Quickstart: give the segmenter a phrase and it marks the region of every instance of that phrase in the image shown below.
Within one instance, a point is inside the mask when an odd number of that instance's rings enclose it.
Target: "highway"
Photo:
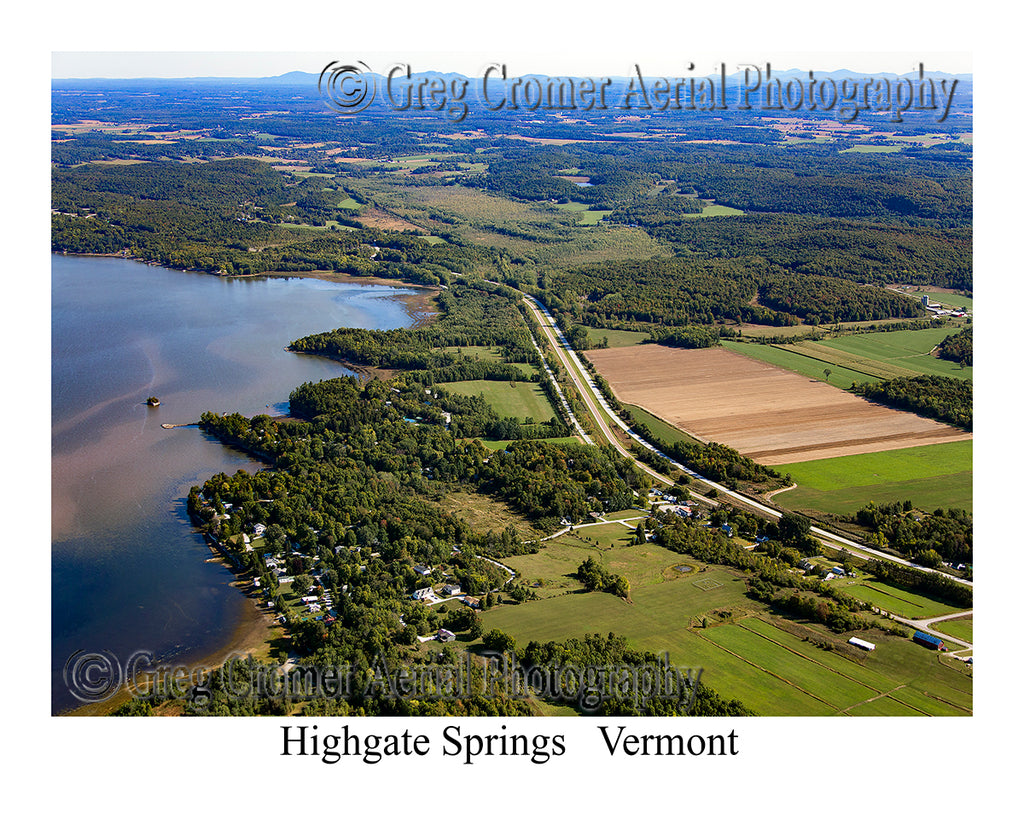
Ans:
[[[578,391],[601,436],[625,457],[635,462],[637,466],[662,484],[673,485],[673,481],[641,462],[622,444],[605,419],[607,417],[627,435],[639,444],[669,461],[673,467],[717,490],[719,495],[730,499],[733,503],[763,516],[778,519],[782,513],[778,510],[708,479],[670,458],[635,433],[617,414],[607,402],[548,310],[538,299],[523,293],[524,301],[533,313],[552,349]],[[832,548],[845,549],[864,558],[876,558],[930,572],[934,570],[914,564],[910,561],[879,551],[817,526],[812,526],[810,532]],[[972,587],[974,582],[947,575],[953,582]]]

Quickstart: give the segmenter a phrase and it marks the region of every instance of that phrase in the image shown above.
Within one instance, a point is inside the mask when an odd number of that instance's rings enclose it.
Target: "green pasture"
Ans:
[[[833,364],[828,364],[797,353],[794,349],[775,347],[763,344],[755,344],[724,340],[721,345],[729,350],[780,368],[786,369],[815,380],[825,381],[824,368],[832,370],[826,382],[841,389],[848,389],[853,383],[876,382],[881,379],[871,377],[859,372]]]
[[[452,346],[439,349],[443,351],[459,356],[500,363],[504,361],[502,348],[486,346],[466,346],[462,347]],[[529,378],[537,372],[536,367],[526,362],[511,362],[512,366],[521,370],[525,378]]]
[[[699,218],[723,216],[740,216],[745,215],[744,211],[726,206],[714,204],[705,206],[700,214],[684,214],[684,218]]]
[[[958,364],[931,356],[930,351],[947,337],[959,331],[958,327],[951,326],[936,329],[910,330],[856,334],[818,342],[819,346],[828,348],[869,361],[891,364],[919,374],[940,375],[971,380],[973,368],[969,367],[961,369]],[[801,342],[795,347],[800,348]]]
[[[610,210],[590,210],[588,205],[584,203],[572,202],[555,204],[554,206],[560,210],[568,212],[578,213],[581,218],[580,224],[586,226],[595,225],[606,216],[614,212]]]
[[[910,619],[924,619],[954,613],[959,609],[908,590],[869,579],[865,580],[858,578],[857,581],[843,586],[843,591],[856,598],[873,605],[884,611]]]
[[[951,309],[963,308],[965,311],[973,314],[973,297],[960,295],[953,293],[944,293],[923,288],[905,291],[905,295],[919,302],[922,296],[928,296],[931,302],[940,304]]]
[[[480,396],[493,407],[500,417],[513,417],[522,420],[531,418],[538,423],[551,420],[556,415],[547,396],[539,384],[527,381],[515,382],[478,380],[445,383],[437,385],[451,392],[468,396]]]
[[[696,439],[638,406],[634,405],[623,404],[629,410],[636,422],[645,424],[653,435],[668,444],[680,442],[691,443],[697,443]]]
[[[614,348],[634,346],[643,342],[650,338],[650,334],[643,331],[633,331],[586,327],[588,338],[592,347],[602,343],[606,338],[608,348]]]
[[[762,614],[764,606],[746,597],[744,577],[727,568],[708,567],[651,543],[636,546],[610,545],[629,533],[622,524],[600,524],[547,542],[538,554],[508,557],[507,561],[541,598],[517,606],[503,605],[482,613],[485,629],[497,628],[512,635],[519,645],[611,632],[626,637],[635,647],[667,655],[675,665],[702,667],[702,679],[724,697],[736,697],[762,715],[827,715],[845,711],[865,714],[966,713],[971,708],[970,679],[940,664],[908,639],[868,633],[879,648],[868,657],[851,659],[839,651],[827,651],[751,614]],[[583,592],[574,575],[579,565],[590,556],[631,581],[631,602],[600,592]],[[793,626],[828,642],[845,642],[846,635],[832,635],[819,626]],[[694,571],[684,574],[672,570],[678,564],[692,565]],[[706,617],[710,628],[693,628]]]
[[[883,503],[909,499],[916,507],[929,510],[940,507],[973,510],[973,441],[969,440],[774,466],[780,474],[789,473],[798,488],[775,495],[774,501],[784,508],[812,513],[852,514],[869,502]]]
[[[939,632],[964,641],[973,644],[973,614],[965,617],[936,622],[931,625],[932,630]]]

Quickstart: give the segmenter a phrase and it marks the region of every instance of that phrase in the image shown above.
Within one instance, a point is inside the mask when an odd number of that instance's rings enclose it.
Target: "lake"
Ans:
[[[136,649],[178,662],[198,658],[224,646],[252,603],[229,585],[234,576],[216,561],[189,522],[184,503],[189,487],[217,473],[261,468],[247,456],[223,446],[194,426],[165,430],[161,423],[193,423],[203,411],[280,414],[287,412],[289,392],[301,383],[351,374],[334,361],[286,352],[285,347],[298,337],[343,326],[382,329],[409,326],[414,322],[404,298],[418,292],[410,288],[304,278],[233,279],[170,270],[125,259],[52,256],[51,541],[51,709],[54,714],[79,705],[63,681],[64,665],[75,652],[111,652],[123,662]],[[149,395],[160,397],[159,408],[144,405]]]

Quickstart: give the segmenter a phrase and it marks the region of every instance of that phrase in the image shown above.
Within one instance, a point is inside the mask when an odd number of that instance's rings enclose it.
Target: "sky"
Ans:
[[[336,51],[284,52],[211,51],[183,52],[68,51],[52,53],[52,76],[56,79],[72,78],[189,77],[270,77],[293,71],[319,73],[330,61],[364,62],[374,71],[384,72],[400,62],[416,70],[456,71],[469,76],[480,76],[489,64],[506,64],[511,75],[531,73],[585,76],[628,75],[636,64],[649,76],[689,76],[691,62],[697,74],[712,73],[724,61],[729,74],[749,64],[762,67],[769,63],[777,70],[792,68],[821,72],[844,69],[871,74],[885,72],[901,74],[915,71],[922,62],[927,72],[972,73],[971,52],[917,50],[842,52],[772,50],[763,46],[746,52],[730,46],[719,51],[703,49],[652,50],[649,46],[632,51],[625,45],[613,50],[582,48],[548,52],[525,50],[512,44],[496,43],[491,49],[478,51],[340,49]]]

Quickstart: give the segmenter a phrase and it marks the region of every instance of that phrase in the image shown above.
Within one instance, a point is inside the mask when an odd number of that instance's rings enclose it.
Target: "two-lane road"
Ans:
[[[668,461],[676,468],[711,487],[734,503],[764,516],[776,519],[782,517],[780,511],[730,489],[702,476],[670,458],[637,435],[617,414],[606,401],[546,307],[533,297],[523,293],[524,300],[533,313],[540,327],[560,362],[578,391],[599,432],[600,436],[625,457],[635,462],[637,466],[662,484],[673,485],[672,481],[638,460],[620,441],[607,421],[606,417],[640,445],[656,453]],[[934,570],[914,564],[909,561],[871,548],[817,526],[811,526],[811,533],[832,547],[847,550],[862,557],[872,557],[930,572]],[[955,582],[973,587],[972,581],[945,575]]]

